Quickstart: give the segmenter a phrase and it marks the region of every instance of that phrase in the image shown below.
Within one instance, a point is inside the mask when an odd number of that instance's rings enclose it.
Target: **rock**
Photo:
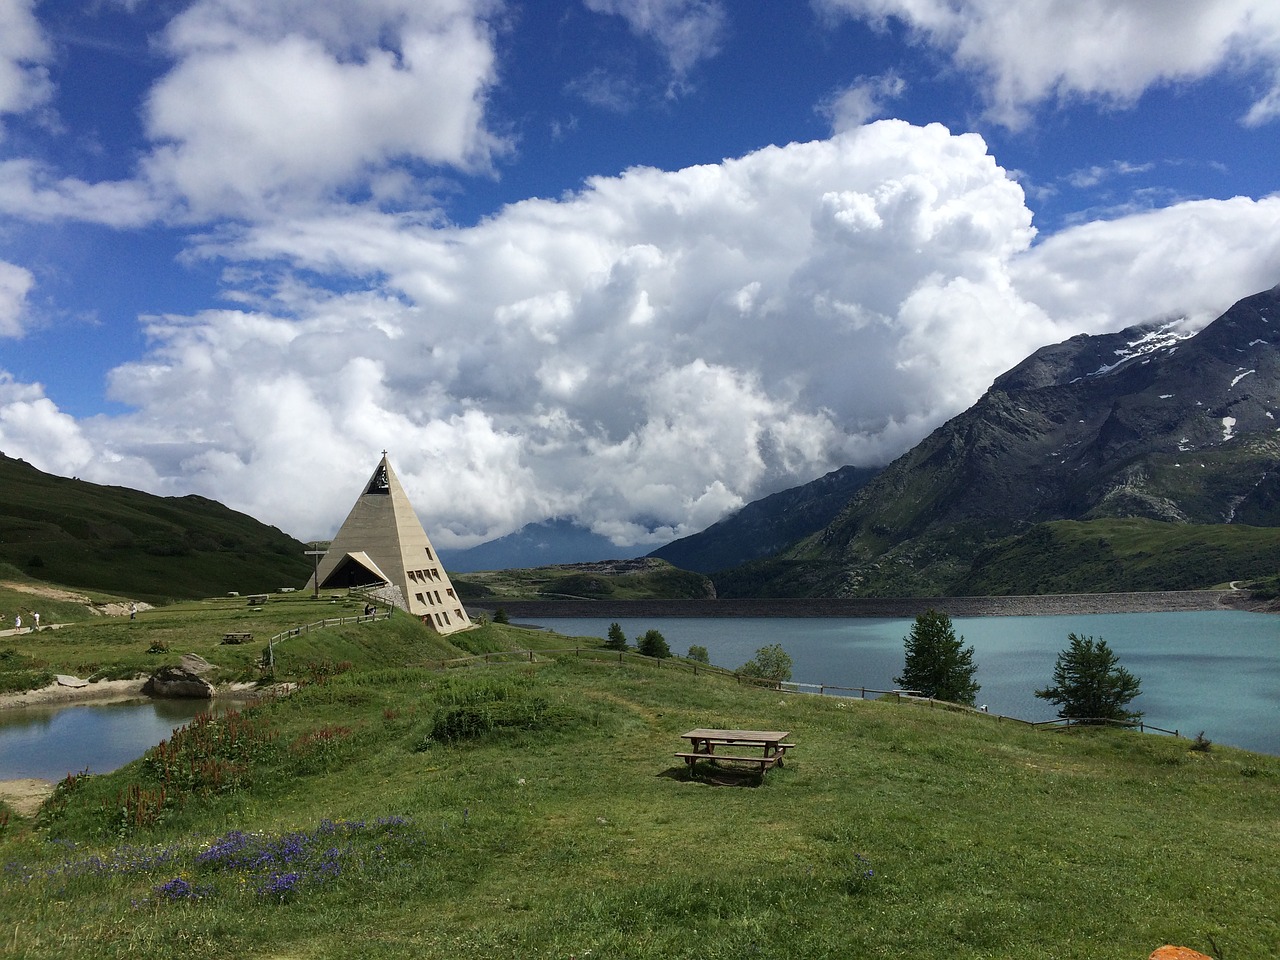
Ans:
[[[214,665],[198,654],[188,653],[182,656],[180,663],[182,668],[198,675],[202,675],[209,672],[214,669]]]
[[[192,671],[179,666],[163,666],[155,671],[147,681],[143,688],[144,693],[154,697],[180,699],[212,699],[214,692],[212,685]]]

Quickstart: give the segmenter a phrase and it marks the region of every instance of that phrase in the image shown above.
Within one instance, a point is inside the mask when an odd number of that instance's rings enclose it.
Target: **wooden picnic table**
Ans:
[[[782,765],[786,750],[795,746],[785,742],[790,735],[790,731],[774,731],[698,728],[681,735],[691,743],[691,751],[679,752],[675,756],[684,759],[690,768],[699,760],[714,762],[731,761],[758,765],[762,774],[773,765]],[[731,752],[716,752],[717,747],[733,748]],[[749,753],[753,749],[758,749],[760,753]]]

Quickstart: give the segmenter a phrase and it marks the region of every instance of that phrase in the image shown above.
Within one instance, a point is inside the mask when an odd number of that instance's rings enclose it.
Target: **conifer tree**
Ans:
[[[907,689],[917,690],[926,696],[957,703],[972,705],[981,686],[973,680],[977,669],[973,661],[973,647],[963,647],[963,637],[957,638],[950,618],[947,614],[931,609],[917,616],[909,635],[904,638],[905,664],[903,675],[894,678],[895,683]]]
[[[1081,637],[1071,632],[1068,637],[1069,647],[1058,654],[1053,676],[1054,686],[1035,691],[1035,696],[1059,705],[1058,717],[1088,721],[1127,721],[1139,719],[1143,713],[1126,709],[1127,705],[1140,694],[1140,679],[1118,664],[1118,658],[1103,638]]]
[[[637,650],[643,655],[656,658],[665,658],[671,656],[669,646],[662,633],[655,629],[650,629],[637,641]]]
[[[619,623],[613,622],[609,627],[605,644],[606,648],[619,651],[627,649],[627,639]]]

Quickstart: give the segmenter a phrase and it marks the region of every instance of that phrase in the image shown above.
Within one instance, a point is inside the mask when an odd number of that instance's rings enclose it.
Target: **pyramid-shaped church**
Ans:
[[[319,563],[307,589],[358,588],[366,588],[431,625],[443,635],[472,626],[462,604],[384,451],[380,462]]]

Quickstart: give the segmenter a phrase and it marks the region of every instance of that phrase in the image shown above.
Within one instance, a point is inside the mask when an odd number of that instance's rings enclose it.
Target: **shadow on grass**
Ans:
[[[707,762],[698,762],[692,770],[687,765],[673,766],[662,772],[657,776],[678,781],[697,783],[710,786],[737,787],[758,787],[763,784],[764,774],[760,771],[747,768],[721,766]]]

